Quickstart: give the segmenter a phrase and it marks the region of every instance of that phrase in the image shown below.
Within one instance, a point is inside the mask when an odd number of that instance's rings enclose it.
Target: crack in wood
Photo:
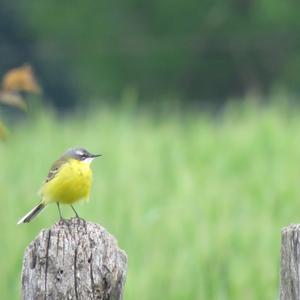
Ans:
[[[93,264],[92,266],[93,261],[92,256],[92,252],[89,259],[90,259],[90,274],[91,286],[93,297],[94,299],[95,297],[95,287],[93,273]]]
[[[60,231],[58,231],[57,236],[56,252],[57,256],[58,255],[59,247],[59,243]]]
[[[48,257],[50,245],[51,233],[51,228],[48,233],[48,236],[46,250],[46,254],[45,271],[45,295],[44,299],[46,300],[47,296],[47,283],[48,267]]]
[[[76,266],[77,262],[77,247],[75,248],[74,259],[74,280],[75,296],[77,300],[78,300],[78,296],[77,283],[77,270]]]
[[[90,256],[88,260],[88,262],[90,266],[90,274],[91,288],[93,297],[95,300],[95,286],[93,272],[93,265],[92,248],[92,244],[90,234],[88,233],[87,226],[87,222],[84,222],[84,226],[85,232],[88,237],[89,243]]]

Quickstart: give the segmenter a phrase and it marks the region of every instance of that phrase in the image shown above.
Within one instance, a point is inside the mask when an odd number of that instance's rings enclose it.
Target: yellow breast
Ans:
[[[41,191],[43,202],[47,203],[52,202],[58,202],[67,204],[71,204],[82,199],[88,200],[91,186],[92,182],[92,172],[89,164],[73,159],[71,159],[63,165],[53,179],[43,185]]]

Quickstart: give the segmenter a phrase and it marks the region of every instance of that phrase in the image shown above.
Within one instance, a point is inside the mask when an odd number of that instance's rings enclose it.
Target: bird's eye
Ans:
[[[82,156],[81,154],[81,159],[83,159],[83,160],[87,158],[87,157],[84,153]]]

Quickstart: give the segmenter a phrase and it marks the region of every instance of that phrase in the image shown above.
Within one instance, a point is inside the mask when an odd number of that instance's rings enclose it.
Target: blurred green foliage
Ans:
[[[90,203],[76,206],[82,217],[101,224],[117,237],[120,247],[126,250],[129,258],[128,276],[125,291],[125,299],[162,299],[183,300],[194,299],[227,300],[277,299],[279,282],[280,231],[283,226],[300,220],[299,211],[300,205],[299,172],[300,142],[298,137],[300,129],[299,108],[290,109],[276,101],[263,108],[257,106],[254,99],[248,99],[243,105],[228,104],[222,113],[214,116],[207,113],[175,112],[160,113],[132,108],[112,109],[102,106],[80,115],[70,115],[61,120],[49,111],[40,112],[24,123],[15,125],[12,136],[5,145],[0,145],[1,179],[1,201],[0,294],[3,299],[19,299],[22,256],[25,247],[43,227],[50,227],[58,218],[56,205],[51,205],[31,223],[23,226],[16,226],[16,221],[38,201],[36,193],[51,164],[67,147],[81,145],[94,152],[100,151],[104,155],[93,164],[94,182]],[[72,216],[72,210],[65,206],[63,212],[66,217]]]
[[[195,0],[111,1],[53,1],[41,2],[30,0],[19,3],[3,0],[0,13],[1,39],[0,56],[7,58],[0,63],[1,70],[5,70],[29,60],[36,66],[42,85],[55,103],[62,105],[81,99],[89,100],[93,98],[110,100],[115,99],[129,87],[136,88],[142,99],[157,99],[158,95],[181,98],[187,100],[222,101],[230,96],[238,96],[253,90],[267,94],[273,86],[279,86],[295,92],[299,92],[300,80],[300,42],[297,29],[300,24],[299,12],[300,4],[295,1],[237,0],[199,1]]]

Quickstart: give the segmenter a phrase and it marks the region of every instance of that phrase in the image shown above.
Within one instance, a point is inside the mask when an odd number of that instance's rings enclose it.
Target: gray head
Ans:
[[[72,148],[68,150],[67,151],[64,155],[67,159],[71,158],[85,162],[89,163],[95,158],[101,156],[101,154],[96,154],[98,155],[92,154],[85,149],[83,148],[77,147],[79,148]]]

